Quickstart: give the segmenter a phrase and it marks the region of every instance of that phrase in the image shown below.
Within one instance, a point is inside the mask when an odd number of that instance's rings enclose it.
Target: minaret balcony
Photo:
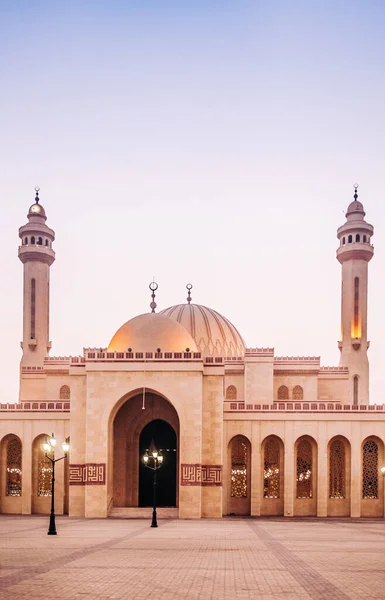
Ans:
[[[45,246],[36,244],[25,245],[19,246],[18,255],[20,259],[23,264],[27,262],[33,261],[42,262],[51,266],[55,259],[55,252],[49,246]]]
[[[336,256],[339,262],[342,263],[348,260],[356,259],[357,260],[361,259],[369,262],[374,254],[374,246],[366,242],[351,242],[344,245],[340,246],[337,250]]]

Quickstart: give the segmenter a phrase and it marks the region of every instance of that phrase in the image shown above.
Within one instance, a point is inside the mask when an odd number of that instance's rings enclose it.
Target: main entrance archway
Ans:
[[[152,502],[152,472],[149,468],[145,474],[140,458],[153,439],[158,449],[162,448],[165,457],[164,463],[158,472],[159,482],[157,489],[158,506],[178,506],[179,420],[176,410],[165,398],[154,392],[146,392],[144,400],[142,391],[127,400],[118,411],[113,422],[113,507],[127,507],[150,506]]]
[[[158,506],[176,507],[176,475],[177,467],[176,444],[177,440],[175,431],[167,422],[161,419],[157,419],[147,424],[143,429],[140,436],[139,445],[139,507],[151,506],[153,502],[153,471],[146,467],[141,459],[144,453],[150,449],[151,442],[153,442],[157,450],[161,450],[163,455],[163,462],[161,467],[156,473],[157,481],[156,490]]]

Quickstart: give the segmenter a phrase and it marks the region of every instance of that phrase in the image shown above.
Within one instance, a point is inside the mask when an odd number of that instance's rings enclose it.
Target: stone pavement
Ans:
[[[12,600],[109,599],[195,600],[228,599],[273,599],[356,600],[385,599],[385,522],[381,520],[307,520],[277,519],[161,520],[157,529],[151,529],[149,520],[123,519],[88,520],[57,517],[58,536],[47,536],[48,518],[36,516],[10,516],[0,515],[0,598]]]

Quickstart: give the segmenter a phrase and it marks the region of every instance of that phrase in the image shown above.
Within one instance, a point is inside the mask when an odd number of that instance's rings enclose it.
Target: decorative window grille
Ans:
[[[61,385],[60,391],[59,398],[65,400],[69,400],[70,398],[70,389],[68,385],[63,385],[62,387]]]
[[[31,320],[30,327],[31,331],[30,335],[31,339],[35,339],[36,315],[36,283],[35,279],[31,279]]]
[[[312,446],[309,440],[301,440],[297,447],[297,458],[296,479],[297,485],[296,498],[313,498],[313,478],[312,467],[313,469],[312,460]]]
[[[329,468],[329,497],[333,499],[340,499],[346,498],[346,471],[345,448],[344,443],[340,440],[336,440],[330,445]]]
[[[232,449],[231,453],[232,459],[231,482],[231,497],[238,498],[247,498],[247,448],[246,443],[236,438],[232,443]]]
[[[358,333],[359,325],[359,278],[355,276],[354,283],[354,331]]]
[[[278,439],[270,439],[265,443],[264,452],[264,498],[280,498],[280,447]]]
[[[363,447],[363,471],[362,494],[363,499],[378,499],[378,444],[373,440],[367,440]]]
[[[42,441],[39,445],[38,456],[38,486],[37,495],[40,497],[46,497],[52,495],[52,465],[50,461],[46,458],[44,451],[42,447]]]
[[[22,490],[21,480],[22,472],[22,451],[21,440],[14,438],[9,441],[7,445],[6,468],[6,496],[21,496]]]
[[[298,385],[294,387],[293,392],[293,400],[303,400],[304,395],[303,390],[304,389],[300,386]]]
[[[278,400],[288,400],[289,398],[289,391],[287,387],[288,386],[283,385],[279,387],[278,392]]]
[[[353,404],[356,405],[358,404],[358,388],[359,380],[357,375],[355,375],[353,379]]]
[[[231,385],[227,387],[226,392],[226,399],[231,400],[236,400],[237,398],[237,390],[235,386]]]

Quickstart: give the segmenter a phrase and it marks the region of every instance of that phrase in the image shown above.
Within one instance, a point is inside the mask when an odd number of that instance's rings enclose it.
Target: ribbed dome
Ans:
[[[245,351],[245,344],[239,332],[230,321],[216,311],[201,305],[191,304],[176,305],[163,310],[159,314],[165,315],[171,319],[184,326],[194,339],[197,346],[204,356],[243,356]]]
[[[115,352],[126,352],[130,347],[135,352],[156,352],[157,348],[160,348],[162,352],[183,352],[188,348],[192,351],[198,351],[194,340],[183,326],[164,315],[153,313],[146,313],[133,318],[120,327],[113,337],[108,347],[108,351]]]

